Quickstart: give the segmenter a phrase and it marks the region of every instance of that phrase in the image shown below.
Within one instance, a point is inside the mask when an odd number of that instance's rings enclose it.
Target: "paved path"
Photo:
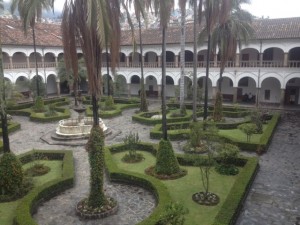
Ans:
[[[273,140],[267,153],[260,157],[260,170],[255,180],[237,223],[239,225],[300,225],[300,131],[300,114],[289,112],[284,116],[275,133]],[[155,206],[155,201],[152,195],[148,192],[140,188],[132,187],[125,185],[106,183],[106,192],[116,198],[120,204],[120,209],[117,215],[108,218],[103,220],[89,221],[81,221],[75,216],[74,207],[77,202],[88,194],[89,167],[86,153],[83,146],[71,147],[56,145],[49,145],[39,138],[55,130],[57,123],[38,124],[30,122],[27,117],[22,117],[14,116],[14,119],[21,124],[22,129],[10,135],[11,149],[17,154],[28,151],[32,149],[72,149],[75,160],[76,178],[75,187],[71,189],[43,204],[39,209],[35,217],[39,225],[81,225],[85,224],[92,225],[131,225],[135,224],[148,216]],[[132,122],[131,116],[135,109],[130,109],[123,112],[122,116],[111,119],[104,119],[105,124],[115,131],[118,131],[115,137],[106,141],[107,146],[114,143],[121,143],[123,138],[131,131],[138,132],[140,139],[147,142],[158,142],[158,140],[151,140],[149,136],[149,128],[151,127]],[[180,152],[180,146],[183,142],[173,142],[174,151]],[[150,109],[159,108],[159,104],[150,104]]]
[[[249,194],[241,214],[237,222],[238,225],[300,225],[300,113],[289,112],[284,115],[275,133],[272,141],[267,153],[260,157],[260,169]]]

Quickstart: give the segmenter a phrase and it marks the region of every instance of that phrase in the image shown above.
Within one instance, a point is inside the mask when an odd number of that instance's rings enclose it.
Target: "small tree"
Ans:
[[[23,176],[22,165],[21,163],[16,156],[12,153],[5,153],[0,159],[0,195],[14,195],[20,191],[22,184],[23,180]]]
[[[239,131],[240,130],[244,133],[245,133],[247,138],[247,142],[250,142],[251,136],[256,132],[256,128],[257,128],[256,124],[250,123],[245,123],[238,126]]]
[[[36,112],[43,112],[45,111],[45,107],[43,98],[40,96],[38,96],[35,101],[35,103],[33,107],[33,110]]]
[[[226,143],[218,150],[218,157],[219,163],[216,167],[217,172],[221,173],[219,174],[230,175],[235,175],[237,174],[239,170],[238,169],[235,165],[235,163],[240,151],[238,147],[238,146],[232,144]]]
[[[219,147],[220,146],[219,142],[220,140],[218,136],[218,131],[214,123],[209,123],[205,121],[204,120],[203,126],[206,129],[202,129],[202,133],[200,135],[205,141],[205,146],[207,153],[207,158],[205,162],[201,161],[203,160],[196,161],[196,165],[200,168],[201,179],[204,191],[195,193],[192,198],[196,202],[203,205],[214,205],[218,204],[219,200],[219,198],[216,194],[209,192],[210,186],[210,178],[211,170],[214,166],[215,165],[215,161],[214,157],[215,153]]]
[[[127,134],[123,140],[124,143],[129,150],[129,154],[126,154],[122,159],[123,161],[132,163],[133,162],[138,162],[145,158],[143,156],[143,155],[139,153],[136,152],[138,145],[141,141],[140,141],[138,133],[134,133],[130,132],[128,135]]]
[[[251,119],[252,123],[256,125],[256,133],[260,134],[263,133],[263,122],[262,115],[261,111],[255,110],[254,110],[251,115]]]

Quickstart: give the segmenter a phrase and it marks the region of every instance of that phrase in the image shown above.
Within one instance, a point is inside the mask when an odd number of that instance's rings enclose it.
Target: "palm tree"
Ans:
[[[143,51],[142,34],[141,30],[142,31],[141,19],[144,18],[144,22],[146,17],[145,10],[146,8],[147,10],[149,6],[147,0],[127,0],[127,4],[125,5],[132,5],[133,3],[135,15],[138,22],[139,28],[139,45],[141,57],[141,61],[140,65],[141,71],[141,84],[140,97],[141,101],[140,106],[140,111],[142,112],[146,112],[148,111],[148,107],[147,103],[146,96],[144,81],[144,75],[143,68],[144,62]]]
[[[8,132],[7,113],[6,109],[5,90],[5,82],[3,66],[2,44],[1,37],[1,33],[0,35],[0,102],[1,110],[0,108],[1,124],[2,131],[3,147],[3,151],[6,153],[10,152],[10,146]],[[0,9],[2,12],[3,8],[3,0],[0,0]]]
[[[78,65],[78,60],[76,50],[78,42],[80,46],[85,60],[89,83],[89,91],[92,97],[93,125],[87,146],[87,150],[89,154],[90,170],[90,191],[88,199],[86,203],[91,208],[99,208],[108,204],[107,198],[105,196],[103,188],[104,162],[104,137],[102,129],[99,126],[98,101],[102,94],[102,76],[101,72],[102,58],[102,53],[107,43],[110,48],[111,60],[111,68],[113,73],[117,65],[119,59],[120,37],[120,25],[119,21],[120,15],[120,3],[124,6],[124,2],[117,0],[71,0],[65,2],[63,13],[62,30],[64,50],[69,54],[68,63]],[[75,51],[71,51],[72,47]]]
[[[35,64],[36,70],[36,75],[38,78],[38,68],[37,61],[36,44],[35,29],[36,21],[40,22],[42,16],[42,12],[43,10],[47,10],[48,11],[52,9],[53,11],[54,4],[54,0],[12,0],[11,7],[11,12],[13,13],[15,12],[17,8],[20,16],[23,22],[23,29],[26,37],[29,26],[32,28],[33,43],[34,49]],[[37,91],[37,96],[41,95],[40,94],[39,89],[39,79],[36,79]]]
[[[167,129],[166,108],[166,95],[165,91],[166,83],[166,32],[170,18],[171,14],[171,11],[174,6],[174,0],[166,0],[162,1],[158,0],[154,0],[154,4],[155,14],[159,15],[160,21],[160,26],[162,30],[162,83],[161,87],[162,103],[162,121],[163,139],[165,140],[169,139],[167,137]]]
[[[181,12],[181,27],[180,25],[181,32],[180,45],[181,49],[180,54],[180,69],[181,73],[180,78],[180,107],[181,113],[184,109],[184,90],[185,66],[185,39],[186,31],[185,27],[186,17],[186,6],[187,0],[179,0],[179,5]]]
[[[233,59],[235,57],[237,46],[243,41],[247,42],[253,33],[253,29],[251,26],[252,19],[252,15],[248,12],[242,9],[241,8],[241,4],[248,4],[250,0],[225,0],[221,3],[220,10],[219,21],[214,30],[212,34],[212,44],[215,48],[217,45],[219,49],[220,59],[220,76],[219,80],[218,91],[221,92],[222,80],[223,80],[222,76],[224,72],[225,66],[229,59]]]

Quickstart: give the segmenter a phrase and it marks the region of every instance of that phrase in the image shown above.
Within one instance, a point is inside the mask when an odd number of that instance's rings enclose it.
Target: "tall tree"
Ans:
[[[1,124],[2,131],[3,147],[3,151],[6,153],[10,152],[10,146],[8,133],[8,129],[7,114],[6,107],[5,88],[5,82],[3,66],[3,62],[2,45],[1,32],[0,35],[0,104],[1,110],[0,108]],[[0,11],[4,10],[3,9],[3,0],[0,0]]]
[[[98,102],[102,94],[102,76],[101,72],[102,58],[102,54],[107,42],[110,49],[111,61],[111,68],[113,73],[117,65],[119,59],[120,37],[121,32],[119,19],[120,17],[120,4],[124,5],[124,1],[114,0],[71,0],[65,2],[63,13],[62,30],[64,50],[69,54],[68,63],[78,64],[78,60],[76,52],[77,44],[79,44],[82,50],[86,65],[89,83],[89,90],[92,97],[93,125],[87,146],[87,150],[89,154],[90,170],[90,193],[87,201],[87,205],[92,208],[97,208],[109,204],[105,196],[103,188],[104,163],[104,137],[102,129],[99,126]],[[76,50],[71,52],[71,48]]]
[[[158,0],[154,0],[154,4],[155,14],[159,15],[160,21],[160,27],[162,30],[162,83],[161,87],[162,103],[162,121],[163,139],[165,140],[169,139],[167,137],[167,129],[166,108],[166,95],[165,91],[166,85],[166,31],[170,20],[171,12],[174,6],[174,0],[166,0],[162,1]]]
[[[12,0],[11,7],[11,12],[13,13],[18,9],[19,14],[23,22],[23,29],[26,37],[29,26],[32,30],[33,42],[34,52],[35,62],[36,76],[38,77],[37,53],[36,50],[36,41],[35,28],[36,22],[40,22],[42,15],[42,11],[45,10],[49,11],[50,10],[54,8],[54,0]],[[39,79],[36,79],[37,91],[37,96],[40,96],[39,87]]]
[[[184,109],[184,95],[185,95],[184,91],[185,83],[184,84],[185,76],[185,46],[186,30],[185,25],[186,27],[186,6],[187,0],[179,0],[179,5],[181,12],[181,21],[180,30],[181,30],[180,37],[180,49],[181,47],[180,56],[180,108],[182,112]]]
[[[140,111],[144,112],[148,111],[148,107],[146,98],[146,94],[144,80],[144,72],[143,68],[144,64],[143,50],[142,33],[142,26],[141,21],[143,17],[145,23],[147,22],[146,19],[146,11],[149,7],[149,1],[147,0],[127,0],[127,4],[125,5],[133,5],[136,18],[138,22],[139,30],[139,45],[141,58],[140,62],[141,76],[140,86],[141,84],[140,91],[140,102],[141,100],[140,107]]]

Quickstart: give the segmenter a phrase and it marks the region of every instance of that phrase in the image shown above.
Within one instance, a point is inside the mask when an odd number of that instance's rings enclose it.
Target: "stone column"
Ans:
[[[58,59],[56,55],[55,57],[55,64],[57,68],[58,66]]]
[[[60,95],[60,79],[58,78],[56,78],[57,94],[59,97]]]
[[[235,67],[240,67],[240,54],[238,53],[236,54],[235,63]]]
[[[263,64],[263,53],[260,53],[259,58],[259,66],[262,66]]]
[[[237,103],[237,90],[238,88],[237,87],[233,87],[233,103]]]
[[[175,67],[179,67],[179,56],[177,54],[175,57]]]
[[[127,84],[127,88],[128,98],[132,97],[131,96],[131,83],[129,83]]]
[[[284,67],[288,67],[288,53],[284,53],[284,61],[283,65]]]
[[[13,65],[12,56],[9,56],[10,65],[10,69],[13,69]]]
[[[161,67],[161,56],[158,56],[158,67]]]
[[[157,85],[158,89],[158,99],[161,99],[162,95],[161,97],[162,92],[161,94],[162,88],[161,90],[161,85]]]
[[[30,68],[30,63],[29,56],[26,57],[27,63],[27,68]]]
[[[258,106],[260,101],[260,88],[256,88],[256,106]]]
[[[129,58],[130,57],[126,56],[125,55],[126,67],[129,67]]]
[[[281,89],[280,102],[280,106],[284,106],[285,100],[285,89]]]

